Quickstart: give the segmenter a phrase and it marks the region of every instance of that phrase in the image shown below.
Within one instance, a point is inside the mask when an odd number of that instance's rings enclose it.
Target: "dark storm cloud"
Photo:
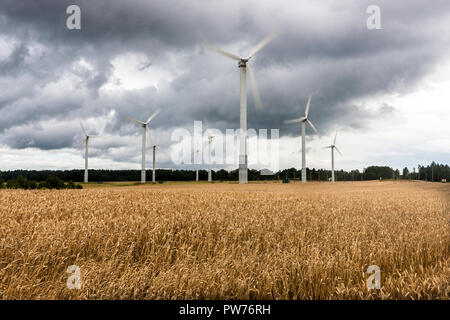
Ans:
[[[53,131],[48,129],[49,134],[17,131],[20,126],[45,120],[100,116],[115,110],[117,116],[105,129],[111,134],[133,134],[132,128],[125,120],[126,115],[145,120],[158,106],[163,110],[154,123],[157,128],[180,126],[192,127],[193,120],[204,120],[210,127],[235,128],[239,125],[239,71],[236,62],[203,50],[196,45],[197,40],[202,39],[239,54],[245,54],[268,33],[276,29],[280,35],[251,60],[265,109],[256,111],[249,91],[248,126],[255,128],[281,128],[281,134],[298,134],[297,126],[283,124],[284,120],[302,116],[308,95],[313,93],[310,117],[323,134],[333,125],[364,128],[364,119],[382,116],[394,108],[381,105],[377,111],[351,102],[358,98],[387,93],[409,91],[448,53],[450,1],[439,0],[432,2],[415,0],[406,2],[378,1],[382,16],[382,30],[368,30],[366,26],[366,9],[373,1],[301,1],[283,2],[177,1],[173,2],[136,0],[56,1],[45,0],[33,1],[2,0],[0,4],[0,34],[17,42],[10,55],[0,63],[0,82],[11,89],[0,92],[0,133],[9,133],[0,141],[14,148],[33,146],[45,149],[71,146],[70,134],[56,142],[50,142]],[[154,67],[173,71],[174,79],[165,81],[157,88],[150,84],[145,88],[136,90],[117,90],[113,93],[99,94],[105,83],[115,81],[112,60],[123,53],[144,53],[148,59],[135,68],[146,72]],[[82,12],[82,31],[70,31],[65,27],[66,9],[69,4],[79,4]],[[86,61],[91,67],[79,66],[80,59]]]
[[[54,124],[44,127],[38,124],[31,124],[29,125],[17,126],[7,130],[4,134],[4,139],[8,144],[20,149],[23,148],[30,148],[37,147],[44,150],[49,150],[70,147],[76,145],[77,147],[82,140],[80,133],[75,126],[69,127],[65,124]],[[73,142],[77,139],[76,143]]]

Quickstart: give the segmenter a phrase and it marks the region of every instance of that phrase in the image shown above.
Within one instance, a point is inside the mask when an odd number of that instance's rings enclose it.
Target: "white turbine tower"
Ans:
[[[159,151],[159,147],[157,146],[156,137],[153,141],[151,134],[150,136],[150,129],[148,132],[150,143],[151,141],[151,147],[153,154],[153,160],[152,165],[153,163],[152,172],[152,183],[155,184],[156,182],[156,152],[157,148]]]
[[[84,179],[84,183],[88,183],[88,151],[89,139],[91,138],[98,137],[94,135],[89,135],[82,124],[81,122],[80,124],[81,128],[85,136],[85,138],[81,144],[80,143],[80,148],[84,143],[85,145],[85,164]]]
[[[337,132],[336,132],[332,145],[324,147],[326,148],[330,148],[331,149],[331,153],[332,171],[332,182],[335,182],[334,162],[334,150],[335,148],[342,157],[342,154],[335,144],[336,144]]]
[[[211,144],[214,138],[214,136],[208,136],[208,182],[212,182],[212,178],[211,163]]]
[[[212,182],[211,160],[211,145],[214,139],[214,136],[209,134],[209,128],[205,125],[202,130],[202,140],[205,136],[207,136],[207,140],[202,146],[203,159],[204,159],[205,145],[208,144],[208,150],[206,162],[207,162],[207,166],[208,182]],[[198,180],[198,168],[196,174],[197,182]],[[198,156],[199,151],[198,148],[196,152]],[[195,157],[194,155],[194,159],[195,161]]]
[[[319,134],[319,132],[308,118],[309,109],[310,109],[311,96],[309,96],[305,111],[305,115],[302,117],[295,119],[290,120],[286,120],[285,123],[301,123],[302,139],[302,183],[306,183],[307,178],[306,177],[306,148],[305,144],[306,127],[306,123],[308,123],[314,131],[318,134]]]
[[[146,171],[145,164],[146,144],[146,139],[147,129],[148,125],[153,118],[160,112],[160,109],[157,109],[147,120],[146,122],[139,121],[131,118],[126,118],[129,120],[136,122],[136,123],[141,125],[143,129],[142,142],[142,153],[141,172],[141,183],[145,183],[146,181]]]
[[[197,150],[192,152],[192,155],[194,155],[194,164],[196,164],[196,182],[200,181],[199,180],[199,165],[198,161],[199,157],[199,152],[200,152],[197,148]]]
[[[256,108],[261,109],[262,105],[259,95],[254,74],[248,63],[251,58],[266,45],[276,37],[276,33],[272,33],[267,36],[253,48],[247,58],[243,58],[203,42],[200,42],[200,45],[207,49],[223,55],[231,59],[238,61],[238,66],[240,69],[240,141],[239,164],[239,183],[241,184],[248,183],[248,173],[247,162],[248,164],[247,153],[246,135],[247,127],[247,101],[246,78],[247,69],[248,71]]]

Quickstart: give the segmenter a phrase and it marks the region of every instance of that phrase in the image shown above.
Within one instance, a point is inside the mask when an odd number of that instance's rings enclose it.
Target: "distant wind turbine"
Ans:
[[[156,182],[156,152],[157,148],[159,151],[159,148],[156,141],[156,137],[153,141],[151,134],[150,136],[150,130],[148,130],[149,140],[150,141],[153,154],[153,158],[152,179],[152,183],[155,184]]]
[[[336,144],[337,132],[336,132],[332,145],[324,147],[326,148],[330,148],[331,149],[332,173],[332,182],[335,182],[334,162],[334,150],[335,148],[342,157],[342,154],[335,144]]]
[[[197,150],[192,152],[192,155],[194,155],[194,162],[196,165],[196,182],[200,181],[199,180],[199,163],[197,163],[199,155],[199,151],[200,152],[197,148]]]
[[[148,121],[144,122],[130,118],[127,118],[127,119],[136,123],[142,126],[143,130],[142,141],[142,153],[141,172],[141,183],[146,183],[146,169],[145,165],[146,145],[146,141],[147,127],[151,120],[153,120],[160,111],[160,109],[158,109],[146,120]]]
[[[305,144],[306,127],[306,123],[308,123],[315,132],[319,135],[319,132],[308,118],[309,110],[310,108],[311,96],[309,96],[305,111],[305,115],[302,117],[295,119],[290,120],[286,120],[285,123],[301,123],[302,139],[302,183],[306,183],[307,178],[306,175],[306,148]]]
[[[84,140],[82,142],[79,147],[81,147],[84,143],[85,145],[85,164],[84,179],[84,183],[88,183],[88,151],[89,139],[92,138],[99,137],[94,135],[89,135],[82,124],[81,122],[80,124],[81,128],[85,136]]]
[[[211,144],[214,138],[214,136],[208,136],[208,182],[212,182],[212,178],[211,163]]]
[[[211,146],[213,139],[214,141],[214,136],[210,135],[208,131],[209,131],[209,129],[205,124],[204,127],[202,129],[202,137],[204,137],[206,133],[207,135],[208,140],[202,145],[203,156],[205,151],[204,148],[207,143],[208,145],[208,149],[207,168],[208,178],[208,182],[212,182],[211,160]],[[198,168],[197,171],[196,175],[198,176]],[[197,155],[199,151],[197,148]],[[204,159],[204,155],[202,158]],[[194,159],[195,161],[195,156]]]
[[[261,109],[262,105],[258,90],[256,85],[256,81],[252,69],[248,64],[248,61],[259,51],[276,37],[277,33],[272,33],[267,36],[253,48],[247,58],[243,58],[231,53],[227,52],[212,45],[202,42],[198,44],[209,50],[223,55],[233,60],[238,61],[238,65],[240,69],[240,143],[239,166],[239,183],[242,184],[248,183],[248,172],[247,163],[248,165],[247,152],[246,136],[247,126],[247,101],[246,78],[247,69],[248,70],[251,86],[256,108]]]

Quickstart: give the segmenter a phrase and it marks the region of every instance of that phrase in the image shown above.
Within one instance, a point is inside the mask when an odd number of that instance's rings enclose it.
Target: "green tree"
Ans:
[[[17,180],[13,179],[11,179],[7,181],[6,188],[11,189],[17,189],[19,188],[19,184],[18,184]]]
[[[73,181],[69,181],[66,186],[66,188],[71,189],[75,189],[76,186],[75,185]]]
[[[64,189],[65,186],[63,181],[57,177],[53,176],[54,175],[49,175],[46,180],[46,187],[50,189]]]
[[[402,173],[402,175],[403,179],[407,179],[409,174],[409,171],[407,167],[404,167]]]
[[[393,169],[387,166],[369,166],[368,168],[364,169],[364,180],[377,180],[381,178],[384,179],[392,179],[394,173]]]
[[[32,180],[28,182],[28,188],[33,190],[36,189],[37,189],[38,185],[38,183],[34,180]]]
[[[29,183],[27,179],[21,175],[19,175],[17,179],[17,181],[19,188],[24,189],[29,189]]]

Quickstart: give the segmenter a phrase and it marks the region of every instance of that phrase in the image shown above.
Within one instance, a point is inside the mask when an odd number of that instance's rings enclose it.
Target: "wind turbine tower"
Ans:
[[[156,145],[154,145],[153,148],[153,162],[152,179],[152,183],[155,184],[155,172],[156,150]]]
[[[152,183],[155,184],[156,182],[156,150],[160,148],[157,145],[156,139],[152,139],[152,137],[150,134],[150,130],[148,130],[148,134],[151,145],[153,157],[152,168]]]
[[[84,179],[84,183],[88,183],[88,155],[89,139],[98,136],[90,135],[89,135],[82,124],[81,122],[80,124],[81,128],[85,136],[85,138],[81,144],[80,143],[80,148],[84,143],[85,145],[85,162]]]
[[[212,178],[211,163],[211,146],[212,140],[215,138],[212,136],[208,136],[208,182],[212,182]]]
[[[197,163],[196,170],[196,182],[200,181],[199,180],[199,174],[198,165]],[[196,151],[197,157],[198,160],[198,156],[199,150]]]

